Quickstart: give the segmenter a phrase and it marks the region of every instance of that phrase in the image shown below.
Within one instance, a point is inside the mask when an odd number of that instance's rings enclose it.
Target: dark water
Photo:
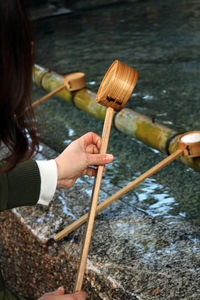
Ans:
[[[35,22],[36,36],[36,62],[53,70],[63,75],[70,72],[81,71],[86,72],[87,86],[96,92],[107,69],[113,61],[117,59],[139,70],[139,79],[133,96],[126,105],[143,114],[155,117],[157,121],[180,131],[200,130],[199,116],[200,102],[200,4],[198,0],[161,1],[140,1],[135,3],[115,5],[99,9],[87,10],[57,17],[40,20]],[[181,216],[195,222],[200,221],[200,191],[199,187],[200,175],[179,162],[174,162],[167,167],[140,185],[121,200],[150,215],[171,216]],[[102,122],[99,121],[58,99],[54,98],[39,106],[37,112],[42,141],[60,152],[71,141],[88,131],[92,130],[100,134],[102,130]],[[109,144],[109,151],[115,155],[115,161],[108,169],[103,183],[102,188],[109,192],[109,183],[123,187],[166,156],[113,129]],[[34,98],[39,97],[45,93],[38,88],[34,88]]]

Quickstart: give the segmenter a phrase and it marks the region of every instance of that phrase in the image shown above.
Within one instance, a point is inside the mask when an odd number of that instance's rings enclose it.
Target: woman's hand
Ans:
[[[85,300],[87,298],[87,294],[84,292],[78,292],[74,294],[64,294],[64,289],[65,288],[61,287],[56,290],[56,291],[44,294],[43,296],[38,299],[39,300]]]
[[[96,134],[92,132],[89,132],[71,143],[55,160],[57,165],[58,173],[58,179],[57,188],[68,188],[72,186],[78,177],[85,175],[92,176],[96,176],[97,169],[91,166],[104,165],[113,161],[113,156],[109,154],[99,154],[101,145],[101,138]]]

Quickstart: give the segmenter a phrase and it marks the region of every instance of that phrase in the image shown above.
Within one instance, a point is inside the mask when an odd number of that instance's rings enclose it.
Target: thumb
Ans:
[[[62,287],[60,287],[55,291],[48,294],[59,295],[63,295],[65,291],[64,288],[65,287],[60,286]]]
[[[62,286],[58,288],[56,292],[58,295],[63,295],[65,291],[63,286]]]
[[[114,158],[112,154],[87,154],[87,161],[88,165],[104,165],[113,161]]]

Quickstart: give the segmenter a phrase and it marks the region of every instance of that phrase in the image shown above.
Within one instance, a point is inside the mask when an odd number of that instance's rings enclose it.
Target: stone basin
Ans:
[[[87,291],[90,299],[200,299],[200,277],[199,266],[200,256],[199,247],[200,247],[198,226],[194,225],[178,217],[171,218],[152,217],[128,203],[135,195],[131,192],[99,214],[96,218],[84,282],[83,289]],[[70,224],[88,210],[92,188],[92,180],[87,177],[82,177],[71,189],[57,191],[56,196],[47,209],[39,205],[35,207],[24,207],[1,213],[0,217],[1,223],[1,265],[5,279],[10,289],[29,298],[38,297],[47,291],[52,291],[62,284],[67,291],[72,293],[80,255],[80,251],[84,233],[84,225],[59,242],[52,240],[55,234]],[[101,202],[118,189],[106,183],[105,177],[99,197]],[[42,144],[40,158],[55,158],[56,152]]]

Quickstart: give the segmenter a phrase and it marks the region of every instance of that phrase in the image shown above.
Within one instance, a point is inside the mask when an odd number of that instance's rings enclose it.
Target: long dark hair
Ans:
[[[32,79],[33,56],[32,49],[32,36],[30,24],[27,11],[24,0],[1,0],[0,3],[0,143],[6,145],[9,150],[9,153],[5,160],[6,162],[6,170],[12,169],[19,162],[29,158],[38,150],[38,136],[32,108],[31,107]]]

